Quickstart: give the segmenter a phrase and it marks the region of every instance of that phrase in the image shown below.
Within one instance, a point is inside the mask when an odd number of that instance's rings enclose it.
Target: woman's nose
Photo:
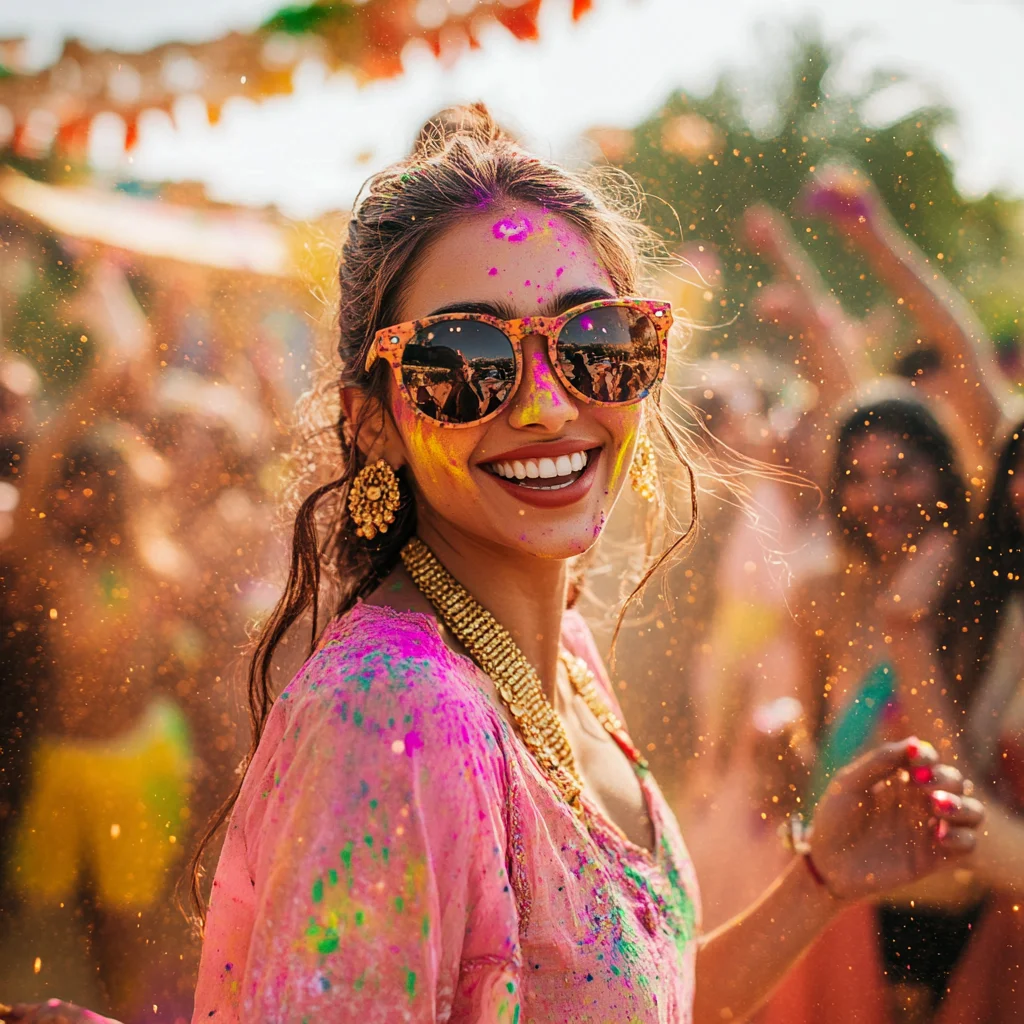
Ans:
[[[549,359],[545,339],[535,336],[523,340],[523,356],[524,362],[522,379],[510,408],[510,424],[518,428],[541,427],[550,432],[555,433],[566,424],[575,421],[579,415],[578,405],[568,393],[559,379]]]

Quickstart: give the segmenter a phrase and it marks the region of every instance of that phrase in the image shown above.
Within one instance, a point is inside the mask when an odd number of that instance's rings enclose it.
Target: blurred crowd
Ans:
[[[673,370],[670,403],[715,438],[733,471],[701,475],[701,537],[670,580],[674,609],[622,634],[618,666],[631,665],[624,704],[636,737],[674,731],[675,760],[651,759],[680,816],[703,890],[705,928],[711,930],[757,898],[789,858],[777,830],[795,812],[808,816],[832,774],[873,743],[914,733],[954,759],[989,809],[987,832],[971,864],[842,915],[761,1013],[762,1022],[1012,1021],[1024,999],[1024,623],[1024,411],[1018,406],[1019,364],[1001,362],[970,306],[896,224],[864,174],[832,166],[809,177],[799,212],[831,224],[885,288],[877,314],[860,321],[842,309],[781,211],[750,207],[742,224],[748,245],[775,271],[759,290],[753,315],[777,337],[772,352],[743,343],[743,322],[731,330],[737,346]],[[256,343],[228,357],[166,343],[143,313],[130,270],[108,256],[79,257],[74,319],[85,324],[96,356],[61,403],[44,403],[32,362],[0,349],[0,572],[3,578],[0,841],[0,980],[22,999],[51,993],[106,1009],[123,1021],[188,1019],[196,946],[173,902],[185,854],[231,784],[246,740],[241,695],[247,625],[273,603],[284,555],[274,524],[293,399],[267,346]],[[914,324],[914,345],[900,349],[886,334],[897,312]]]
[[[247,738],[240,697],[247,626],[276,600],[274,570],[283,561],[273,533],[288,412],[295,401],[268,339],[254,330],[246,353],[233,353],[191,330],[165,338],[141,310],[137,268],[106,252],[81,254],[77,258],[78,286],[62,315],[85,329],[80,341],[95,353],[62,401],[47,403],[32,363],[8,350],[0,359],[0,572],[3,578],[3,792],[0,815],[3,876],[0,903],[0,973],[5,989],[69,990],[117,1009],[126,1021],[189,1019],[195,950],[176,900],[176,885],[187,847],[230,789]],[[34,240],[24,232],[3,256],[31,260]]]

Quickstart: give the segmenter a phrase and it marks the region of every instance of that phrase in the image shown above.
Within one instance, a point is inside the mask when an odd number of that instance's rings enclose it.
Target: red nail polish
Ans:
[[[958,804],[956,800],[952,795],[940,792],[932,793],[932,803],[937,813],[945,815],[951,815],[957,812],[958,808]]]
[[[920,785],[926,785],[932,782],[934,778],[934,773],[931,767],[926,765],[916,767],[910,770],[910,774],[913,781]]]
[[[935,833],[936,839],[941,840],[947,836],[950,830],[950,826],[946,820],[940,819],[935,828]]]
[[[908,757],[913,760],[920,756],[920,741],[915,737],[908,739],[906,750]]]

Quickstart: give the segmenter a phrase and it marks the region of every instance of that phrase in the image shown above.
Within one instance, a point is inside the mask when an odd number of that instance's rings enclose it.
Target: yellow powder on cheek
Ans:
[[[614,458],[609,476],[609,491],[615,491],[623,474],[628,467],[627,458],[633,451],[634,443],[638,433],[638,424],[633,424],[628,429],[623,438],[622,444]]]
[[[439,427],[432,427],[419,417],[413,415],[402,425],[414,474],[420,476],[424,475],[435,485],[453,485],[461,490],[468,490],[473,487],[467,463],[455,448],[446,443],[451,432]]]

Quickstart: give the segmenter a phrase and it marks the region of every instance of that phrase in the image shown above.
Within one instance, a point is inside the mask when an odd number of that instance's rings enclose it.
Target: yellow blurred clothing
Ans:
[[[10,875],[15,888],[32,901],[54,903],[74,897],[83,879],[88,881],[105,908],[125,910],[150,906],[165,893],[168,869],[181,849],[181,826],[192,760],[186,720],[179,708],[169,700],[155,700],[133,728],[115,739],[102,741],[44,737],[37,746],[32,763],[32,785],[19,826]]]

